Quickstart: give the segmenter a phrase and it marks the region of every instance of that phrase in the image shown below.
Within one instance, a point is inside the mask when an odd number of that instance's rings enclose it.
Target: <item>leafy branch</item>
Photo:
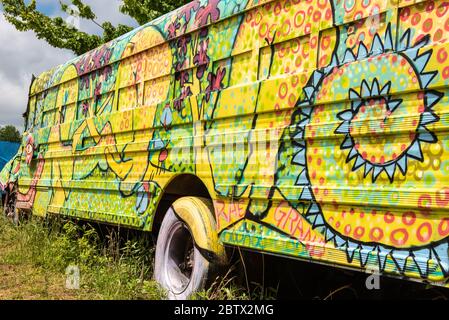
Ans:
[[[74,26],[69,24],[60,16],[54,17],[50,17],[39,11],[37,8],[36,0],[31,0],[28,5],[22,0],[0,0],[5,18],[10,23],[19,31],[33,31],[39,39],[43,39],[53,47],[67,49],[73,51],[76,55],[80,55],[122,35],[132,30],[133,27],[121,24],[114,26],[110,21],[98,22],[96,14],[92,11],[91,7],[85,4],[80,0],[70,0],[70,4],[61,0],[59,1],[61,10],[68,15],[77,16],[82,19],[91,21],[103,30],[101,35],[91,34],[81,31]],[[188,0],[175,1],[173,0],[124,0],[119,11],[132,17],[141,25],[188,2]]]

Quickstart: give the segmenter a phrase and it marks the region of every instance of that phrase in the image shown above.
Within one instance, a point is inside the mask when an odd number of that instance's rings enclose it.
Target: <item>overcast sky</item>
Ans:
[[[65,62],[74,56],[70,51],[53,48],[44,41],[36,38],[33,32],[19,32],[5,20],[0,6],[0,126],[11,124],[16,126],[19,130],[23,130],[23,120],[22,115],[26,109],[28,92],[32,74],[37,75],[55,66]],[[90,5],[97,16],[98,22],[111,21],[114,25],[119,23],[136,26],[136,22],[131,18],[120,13],[119,10],[120,0],[85,0],[84,2]],[[60,15],[59,0],[37,0],[39,10],[50,16]],[[101,29],[90,21],[80,21],[80,28],[84,31],[91,33],[101,33]]]

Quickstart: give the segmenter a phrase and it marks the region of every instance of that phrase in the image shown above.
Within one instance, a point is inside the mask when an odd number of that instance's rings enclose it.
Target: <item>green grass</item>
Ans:
[[[16,227],[0,216],[0,299],[161,299],[165,298],[165,294],[152,279],[153,251],[147,240],[136,238],[118,241],[119,237],[116,232],[112,232],[101,239],[97,231],[89,225],[80,226],[70,221],[66,222],[54,221],[50,223],[35,219]],[[67,266],[77,266],[80,271],[80,290],[70,290],[66,288],[66,270]]]
[[[35,218],[14,227],[5,217],[0,216],[0,299],[97,299],[116,300],[145,299],[165,299],[165,293],[153,279],[154,246],[148,234],[133,232],[116,228],[95,228],[88,224],[58,219],[44,220]],[[272,289],[265,289],[253,283],[250,289],[238,284],[233,267],[224,277],[217,279],[210,288],[193,296],[192,299],[216,300],[235,300],[268,299],[275,298],[276,292]],[[68,266],[78,266],[80,273],[80,288],[75,290],[66,289],[66,271]]]
[[[15,227],[0,213],[0,299],[25,299],[38,300],[42,299],[121,300],[150,299],[158,300],[167,298],[165,293],[153,279],[154,246],[149,234],[122,229],[93,226],[85,223],[54,219],[50,221],[34,218]],[[219,277],[207,290],[195,294],[191,299],[202,300],[258,300],[277,299],[279,290],[269,287],[277,282],[264,280],[273,274],[273,270],[266,272],[264,259],[253,259],[255,256],[244,257],[239,249],[235,249],[232,255],[234,263],[223,277]],[[323,268],[316,271],[317,267],[310,265],[294,266],[301,269],[301,274],[308,275],[300,283],[302,292],[311,291],[307,297],[301,293],[301,297],[326,300],[341,297],[356,297],[367,298],[373,296],[378,299],[378,294],[361,290],[357,294],[356,289],[365,282],[365,276],[344,276],[332,268],[326,274]],[[424,297],[428,299],[448,299],[447,292],[440,288],[420,286],[386,278],[382,280],[383,295],[394,298],[399,296],[409,298]],[[66,288],[66,270],[67,266],[78,266],[80,273],[80,287],[77,291]],[[245,272],[262,268],[261,278]],[[294,290],[293,297],[299,294]]]
[[[226,275],[217,278],[215,282],[206,290],[196,294],[191,298],[194,300],[275,300],[277,296],[277,290],[271,287],[265,288],[261,285],[254,282],[247,288],[240,285],[235,276],[231,276],[234,270],[231,268]]]

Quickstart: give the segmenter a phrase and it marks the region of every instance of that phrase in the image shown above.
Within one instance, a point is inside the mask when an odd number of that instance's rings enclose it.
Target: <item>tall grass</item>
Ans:
[[[192,299],[195,300],[275,300],[277,296],[277,289],[272,288],[270,287],[266,288],[258,283],[252,282],[250,286],[246,288],[241,285],[236,276],[233,276],[234,271],[232,267],[223,277],[217,277],[217,278],[208,289],[193,295]]]
[[[39,294],[30,296],[34,299],[97,299],[118,300],[141,299],[166,299],[166,294],[153,279],[154,250],[155,246],[149,234],[120,229],[116,227],[105,227],[55,218],[46,220],[35,218],[16,226],[0,215],[0,272],[2,266],[14,266],[18,273],[16,279],[7,279],[22,286],[19,291],[24,294],[10,296],[0,293],[0,298],[15,298],[20,299],[30,297],[25,291]],[[245,273],[244,282],[236,276],[235,264],[223,277],[219,277],[208,289],[193,296],[192,299],[216,300],[229,300],[272,299],[276,297],[276,290],[253,283],[249,284]],[[65,285],[66,271],[69,266],[76,266],[80,272],[80,289],[67,291]],[[33,280],[33,275],[44,273],[44,280]],[[53,290],[51,295],[47,293],[49,285]],[[26,276],[20,275],[25,272]]]
[[[107,233],[103,239],[99,235],[98,231],[89,224],[79,225],[70,221],[62,221],[54,220],[50,222],[36,219],[16,227],[9,223],[5,218],[0,217],[0,265],[30,266],[42,270],[55,276],[65,276],[67,266],[77,266],[80,271],[80,290],[71,292],[74,299],[165,299],[165,294],[152,279],[154,253],[147,240],[140,237],[123,238],[113,229]],[[61,291],[65,290],[65,283],[60,281]]]

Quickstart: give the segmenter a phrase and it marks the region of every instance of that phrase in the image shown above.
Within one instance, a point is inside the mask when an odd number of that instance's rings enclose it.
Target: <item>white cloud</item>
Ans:
[[[122,14],[119,10],[119,7],[123,1],[119,0],[85,0],[84,3],[90,6],[97,17],[96,21],[100,24],[106,21],[110,22],[114,25],[122,24],[137,27],[138,25],[136,21],[130,17]],[[103,30],[92,21],[82,20],[80,22],[80,30],[90,33],[101,34]]]
[[[12,124],[23,130],[23,122],[22,115],[26,110],[29,87],[31,80],[33,74],[38,75],[54,66],[61,64],[73,57],[73,55],[70,51],[53,48],[44,41],[37,39],[33,32],[19,32],[0,15],[0,58],[0,126],[10,124]]]
[[[22,115],[26,110],[29,86],[31,81],[32,74],[37,75],[53,67],[65,62],[73,57],[72,51],[53,48],[43,40],[38,40],[33,32],[20,32],[7,22],[0,11],[0,126],[12,124],[23,130],[23,120]],[[115,25],[119,23],[134,26],[138,24],[130,17],[119,13],[119,6],[122,0],[85,0],[84,3],[90,5],[97,16],[97,22],[109,21]],[[40,0],[40,5],[48,11],[53,11],[51,15],[57,15],[59,11],[59,0]],[[90,33],[102,34],[102,29],[90,21],[81,20],[80,25],[81,30]]]

